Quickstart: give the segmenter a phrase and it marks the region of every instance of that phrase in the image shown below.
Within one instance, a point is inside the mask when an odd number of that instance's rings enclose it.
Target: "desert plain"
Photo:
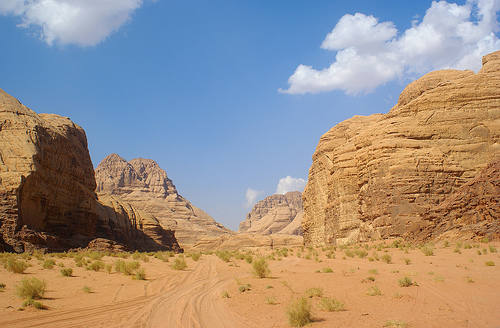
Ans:
[[[442,242],[425,245],[411,245],[395,239],[376,242],[334,247],[257,248],[201,253],[174,254],[170,252],[124,254],[73,253],[17,255],[19,261],[24,261],[29,265],[22,274],[9,272],[6,266],[0,266],[0,284],[5,285],[0,292],[0,327],[291,327],[287,311],[296,300],[305,297],[310,308],[312,322],[307,327],[500,327],[500,285],[498,243],[478,242]],[[36,278],[46,282],[46,292],[39,301],[44,305],[42,309],[22,305],[26,300],[16,295],[22,280]],[[129,263],[137,261],[142,275],[118,273],[116,264],[121,261]],[[264,257],[270,271],[264,279],[253,274],[252,262]],[[72,268],[71,276],[63,276],[60,270]],[[52,268],[44,268],[44,263],[52,258],[54,264]],[[92,262],[101,261],[101,267],[92,269]],[[175,265],[185,261],[186,267],[174,269]],[[325,304],[337,304],[329,310],[325,308]]]

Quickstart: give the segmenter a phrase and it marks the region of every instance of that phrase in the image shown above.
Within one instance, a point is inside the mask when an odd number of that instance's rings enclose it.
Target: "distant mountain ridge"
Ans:
[[[301,223],[303,214],[302,195],[298,190],[284,194],[277,194],[269,196],[255,204],[252,209],[247,215],[245,221],[241,222],[237,233],[256,233],[264,235],[277,234],[285,234],[302,235],[302,231]]]
[[[177,239],[181,247],[195,244],[200,238],[213,237],[234,233],[220,224],[202,210],[194,206],[177,192],[176,188],[171,179],[168,178],[167,174],[154,160],[138,158],[127,161],[116,154],[111,154],[102,160],[95,170],[96,182],[97,186],[96,191],[118,196],[140,210],[153,214],[163,227],[174,230]]]

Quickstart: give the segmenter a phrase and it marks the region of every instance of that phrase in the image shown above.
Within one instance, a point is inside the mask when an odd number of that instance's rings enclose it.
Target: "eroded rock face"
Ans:
[[[497,158],[475,177],[463,185],[450,195],[444,201],[424,215],[421,224],[421,228],[417,231],[405,235],[406,239],[422,242],[431,240],[450,239],[471,240],[478,241],[487,236],[491,241],[498,240],[500,236],[500,158]]]
[[[177,247],[171,231],[165,231],[151,218],[138,213],[127,205],[120,203],[121,208],[114,205],[120,201],[101,198],[100,204],[94,191],[96,187],[93,167],[88,150],[86,136],[83,129],[66,118],[51,114],[37,114],[0,89],[0,250],[21,252],[36,249],[51,251],[60,251],[76,248],[84,248],[94,239],[100,237],[116,239],[132,249],[171,249]]]
[[[256,233],[264,235],[275,234],[281,233],[286,234],[302,235],[302,230],[301,223],[303,214],[302,195],[298,190],[284,194],[277,194],[269,196],[255,204],[252,209],[247,215],[245,221],[241,222],[238,231],[240,233]]]
[[[432,72],[409,84],[400,96],[398,103],[386,114],[377,114],[366,117],[356,116],[339,124],[322,136],[313,157],[313,163],[310,169],[308,183],[303,193],[304,207],[303,223],[305,244],[332,244],[398,236],[419,231],[424,215],[473,178],[489,163],[500,154],[500,51],[484,57],[481,72],[446,70]]]
[[[179,195],[174,185],[165,172],[154,160],[138,158],[128,162],[116,154],[111,154],[102,160],[96,169],[97,191],[118,196],[138,209],[152,214],[164,228],[174,230],[177,240],[182,247],[193,245],[201,238],[218,236],[231,233],[231,231],[218,223],[210,216]]]

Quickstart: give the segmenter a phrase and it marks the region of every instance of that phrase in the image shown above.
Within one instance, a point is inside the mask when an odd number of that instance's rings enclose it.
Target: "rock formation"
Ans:
[[[174,230],[177,240],[182,247],[192,245],[202,238],[219,236],[232,233],[229,229],[225,228],[204,212],[179,195],[174,185],[165,172],[154,160],[137,158],[128,162],[116,154],[111,154],[102,160],[96,169],[97,191],[118,196],[140,210],[153,214],[163,227]]]
[[[489,163],[500,154],[500,51],[483,57],[483,68],[476,74],[471,71],[443,70],[430,73],[409,84],[401,94],[398,103],[386,114],[377,114],[366,117],[356,116],[337,125],[321,137],[314,156],[307,185],[303,193],[304,207],[303,227],[305,244],[333,244],[399,236],[416,233],[421,229],[423,217],[478,174]]]
[[[404,235],[408,239],[415,240],[421,242],[430,240],[449,239],[458,239],[477,240],[487,237],[491,240],[497,240],[500,235],[500,159],[497,158],[474,178],[459,188],[436,207],[431,209],[428,213],[424,214],[420,230]]]
[[[201,239],[189,249],[194,252],[207,252],[219,250],[227,250],[231,251],[249,249],[257,249],[263,247],[268,247],[272,248],[277,247],[297,247],[303,245],[303,237],[298,235],[280,234],[265,235],[252,233],[238,233],[240,234],[226,235],[218,237],[209,237]]]
[[[238,231],[240,233],[256,233],[264,235],[275,234],[281,233],[286,234],[302,235],[302,230],[301,223],[303,214],[302,195],[298,190],[284,194],[277,194],[269,196],[255,204],[252,209],[247,215],[245,221],[241,222]]]
[[[0,89],[0,250],[20,252],[36,248],[52,251],[58,251],[87,246],[94,238],[101,237],[113,239],[117,237],[125,244],[134,248],[141,243],[131,239],[140,235],[145,241],[144,246],[153,244],[142,234],[152,232],[151,239],[157,241],[166,240],[173,241],[166,236],[172,231],[159,231],[149,217],[143,220],[133,217],[120,216],[120,219],[133,221],[120,223],[129,231],[122,231],[114,226],[105,226],[106,216],[102,214],[108,203],[99,204],[94,190],[96,186],[93,167],[88,150],[86,136],[83,129],[66,118],[51,114],[37,114]],[[155,245],[169,250],[176,245]],[[108,220],[109,224],[116,224],[119,220]],[[113,216],[108,212],[109,218]]]

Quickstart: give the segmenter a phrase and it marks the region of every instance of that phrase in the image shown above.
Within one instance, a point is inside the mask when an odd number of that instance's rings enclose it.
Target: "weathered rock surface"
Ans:
[[[284,194],[277,194],[269,196],[255,204],[252,209],[247,215],[245,221],[241,222],[238,231],[240,233],[258,233],[263,235],[276,234],[280,233],[285,234],[302,235],[302,229],[301,224],[303,213],[302,194],[298,190]]]
[[[285,235],[281,234],[277,235],[266,235],[250,233],[239,233],[241,234],[230,235],[226,235],[218,237],[210,237],[201,239],[194,245],[190,249],[190,251],[196,251],[207,252],[219,250],[230,250],[230,251],[246,249],[254,249],[264,247],[293,247],[302,246],[303,242],[303,238],[298,235]]]
[[[487,236],[490,240],[498,240],[500,233],[500,158],[495,160],[490,164],[474,178],[462,186],[444,201],[424,215],[421,224],[420,230],[405,236],[408,239],[422,242],[422,241],[446,239],[465,239],[477,241]]]
[[[86,136],[83,129],[66,118],[51,114],[37,114],[0,89],[0,250],[23,252],[34,248],[55,251],[86,247],[90,241],[98,237],[105,236],[110,239],[117,237],[131,248],[140,243],[131,239],[145,232],[155,231],[150,238],[160,240],[161,233],[153,228],[154,223],[141,225],[135,224],[142,221],[136,218],[121,216],[125,220],[136,220],[136,222],[121,222],[122,226],[131,231],[121,231],[115,227],[107,227],[103,221],[102,208],[106,206],[98,203],[94,190],[96,186],[93,167],[88,150]],[[173,245],[161,245],[169,250]],[[110,224],[117,223],[108,220]],[[148,219],[143,222],[152,222]]]
[[[305,244],[330,244],[398,236],[415,233],[420,229],[424,215],[444,201],[447,197],[476,176],[487,164],[500,155],[500,51],[483,57],[483,68],[476,74],[471,71],[443,70],[430,73],[409,84],[401,94],[398,103],[386,114],[377,114],[366,117],[356,116],[337,125],[321,137],[314,156],[307,185],[303,193],[304,207],[303,223]]]
[[[204,212],[179,195],[174,185],[164,170],[160,168],[156,162],[150,159],[137,158],[128,162],[116,154],[111,154],[102,160],[96,169],[97,191],[118,196],[138,209],[154,215],[163,228],[174,230],[177,239],[182,248],[195,244],[200,238],[213,237],[232,233],[229,229],[225,228]]]

